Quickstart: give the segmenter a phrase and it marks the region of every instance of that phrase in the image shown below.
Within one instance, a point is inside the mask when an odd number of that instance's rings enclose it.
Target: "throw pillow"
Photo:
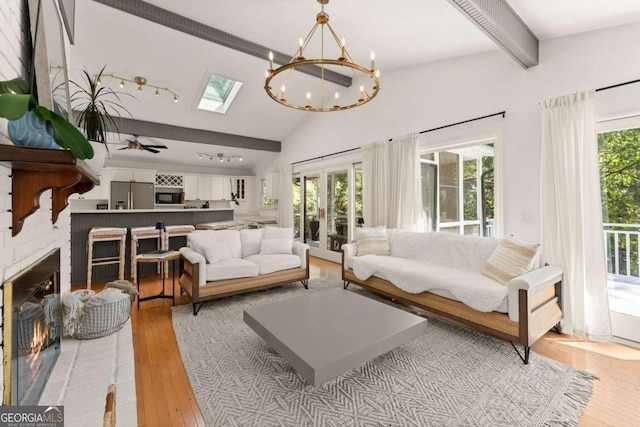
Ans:
[[[212,240],[208,244],[204,246],[204,255],[206,259],[208,264],[214,264],[226,260],[231,259],[231,254],[228,245],[224,242],[220,242]]]
[[[191,233],[187,236],[188,242],[188,246],[196,252],[205,257],[204,248],[209,241],[215,241],[214,231],[210,230],[198,230]]]
[[[357,256],[372,254],[373,255],[390,255],[390,250],[389,241],[387,235],[387,231],[385,226],[379,226],[375,227],[363,227],[355,229],[356,241],[358,249]]]
[[[263,239],[261,244],[260,255],[275,254],[292,254],[292,248],[293,240],[290,238],[273,238],[269,239]]]
[[[242,257],[245,258],[251,255],[257,254],[260,252],[261,242],[262,241],[265,229],[259,228],[257,229],[246,229],[240,230],[240,237],[242,248]]]
[[[519,241],[514,239],[504,238],[498,245],[492,254],[486,262],[482,270],[483,274],[505,285],[512,279],[529,271],[533,268],[539,253],[540,245],[526,242]]]

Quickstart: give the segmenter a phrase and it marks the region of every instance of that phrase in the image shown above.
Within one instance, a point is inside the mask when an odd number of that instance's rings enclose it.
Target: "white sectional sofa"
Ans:
[[[181,249],[181,269],[180,286],[191,297],[194,315],[199,311],[202,302],[222,297],[299,281],[307,288],[309,273],[309,249],[308,245],[293,241],[293,228],[268,227],[260,229],[230,230],[196,230],[187,237],[188,246]]]
[[[447,233],[417,233],[398,230],[386,230],[388,256],[369,253],[385,253],[385,239],[378,236],[371,252],[371,239],[343,245],[343,277],[345,288],[351,283],[406,304],[416,306],[474,328],[482,332],[524,346],[523,362],[528,363],[530,348],[533,343],[561,320],[560,298],[562,271],[558,266],[539,266],[537,258],[538,246],[512,240],[458,235]]]

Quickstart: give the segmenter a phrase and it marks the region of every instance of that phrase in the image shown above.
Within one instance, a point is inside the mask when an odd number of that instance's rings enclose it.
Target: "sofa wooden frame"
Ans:
[[[345,290],[351,282],[367,290],[402,304],[418,307],[436,315],[453,321],[488,335],[510,342],[520,357],[524,364],[528,364],[531,347],[537,340],[552,328],[559,329],[559,323],[562,319],[562,312],[560,308],[561,298],[561,280],[533,293],[521,288],[518,295],[519,311],[519,322],[512,321],[506,313],[492,312],[486,313],[475,310],[458,301],[443,297],[427,292],[412,294],[401,290],[388,281],[374,276],[364,281],[357,278],[351,268],[345,268],[345,254],[342,250],[342,278]],[[524,355],[514,346],[517,344],[523,346]]]
[[[194,317],[198,313],[204,302],[224,297],[273,287],[299,281],[308,289],[309,269],[309,250],[305,249],[306,268],[293,268],[256,276],[213,281],[208,282],[203,286],[197,286],[200,282],[200,275],[205,273],[200,271],[200,264],[194,264],[181,255],[180,260],[180,281],[181,293],[186,292],[191,298]]]

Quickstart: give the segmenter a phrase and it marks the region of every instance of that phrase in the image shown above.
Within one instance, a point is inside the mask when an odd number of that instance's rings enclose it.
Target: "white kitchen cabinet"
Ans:
[[[144,182],[148,182],[155,183],[156,170],[140,169],[110,168],[112,176],[112,181],[129,181]]]
[[[237,200],[242,201],[247,200],[248,190],[247,186],[249,185],[247,181],[248,181],[246,177],[233,177],[233,183],[232,192],[237,195]]]
[[[87,192],[82,194],[74,193],[68,198],[71,200],[93,199],[108,200],[110,199],[110,190],[112,178],[111,170],[107,169],[103,169],[99,178],[101,184],[94,186],[94,188]]]
[[[275,171],[265,172],[265,195],[267,199],[271,199],[276,200],[279,196],[279,173]]]
[[[211,182],[211,200],[231,200],[231,181],[234,177],[226,176],[213,176]]]
[[[212,177],[208,175],[198,175],[198,200],[212,200]]]
[[[198,200],[198,175],[191,175],[185,174],[184,179],[184,186],[185,200]]]

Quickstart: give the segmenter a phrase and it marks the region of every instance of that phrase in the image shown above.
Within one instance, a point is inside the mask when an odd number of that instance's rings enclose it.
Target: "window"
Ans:
[[[469,235],[493,236],[494,208],[494,143],[482,143],[473,145],[421,154],[421,180],[422,188],[424,231],[438,231]]]
[[[299,176],[293,177],[292,194],[293,207],[294,229],[294,240],[300,240],[300,233],[301,205],[301,180]]]
[[[211,75],[197,108],[223,114],[227,111],[241,87],[243,83],[215,75]]]
[[[261,194],[262,204],[262,208],[265,208],[272,209],[276,207],[276,200],[272,199],[268,199],[266,196],[266,182],[263,178],[261,181],[261,186],[262,190]]]

